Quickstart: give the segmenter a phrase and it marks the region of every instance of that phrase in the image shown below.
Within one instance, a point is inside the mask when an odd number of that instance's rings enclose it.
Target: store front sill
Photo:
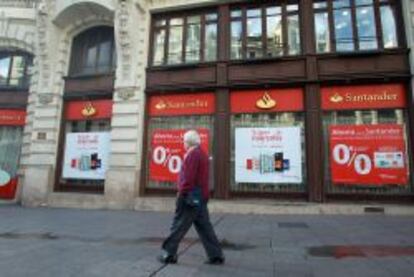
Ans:
[[[299,202],[275,201],[256,199],[250,199],[248,200],[211,200],[209,203],[209,209],[211,213],[253,214],[272,215],[372,215],[372,210],[379,211],[374,214],[382,215],[414,215],[414,205],[376,204],[373,205],[364,203],[327,203],[321,204],[317,203]],[[174,212],[175,198],[171,197],[142,197],[135,200],[135,210],[144,211],[157,211]]]

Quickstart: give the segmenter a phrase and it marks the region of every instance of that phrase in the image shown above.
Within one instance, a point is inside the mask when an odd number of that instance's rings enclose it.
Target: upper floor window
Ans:
[[[116,65],[116,58],[114,38],[114,31],[113,27],[105,26],[98,26],[90,29],[76,36],[73,41],[71,60],[71,64],[70,75],[109,73],[113,71]]]
[[[299,16],[299,5],[290,1],[278,1],[277,3],[267,4],[237,8],[231,10],[231,23],[230,27],[231,39],[231,59],[251,59],[267,57],[276,57],[290,55],[297,55],[301,53],[300,23]]]
[[[29,78],[28,69],[32,63],[32,56],[28,54],[21,53],[5,52],[0,52],[0,87],[8,87],[27,88],[29,85]]]
[[[331,0],[319,1],[314,1],[314,11],[316,50],[319,53],[335,51],[339,52],[372,50],[398,47],[398,39],[396,25],[395,5],[393,0]]]
[[[152,65],[156,66],[163,65],[170,65],[186,63],[193,63],[213,61],[217,60],[217,25],[218,15],[214,12],[205,12],[207,13],[191,14],[180,16],[172,16],[156,17],[153,23],[153,50]]]

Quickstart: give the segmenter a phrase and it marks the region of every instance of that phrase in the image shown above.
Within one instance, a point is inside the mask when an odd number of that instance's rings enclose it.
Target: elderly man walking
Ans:
[[[210,220],[207,205],[209,194],[209,166],[208,155],[200,148],[200,137],[197,131],[191,130],[184,133],[184,147],[186,151],[183,164],[179,176],[177,186],[178,191],[177,196],[175,214],[169,235],[162,244],[163,254],[157,258],[162,263],[176,263],[178,247],[180,242],[193,224],[200,238],[208,257],[206,263],[213,264],[224,264],[224,258],[222,250]]]

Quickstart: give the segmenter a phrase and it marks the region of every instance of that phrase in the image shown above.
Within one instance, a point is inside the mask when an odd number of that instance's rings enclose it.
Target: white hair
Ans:
[[[201,143],[201,141],[199,133],[195,130],[190,130],[185,133],[183,139],[184,137],[184,142],[188,144],[190,147],[195,146],[199,146]]]

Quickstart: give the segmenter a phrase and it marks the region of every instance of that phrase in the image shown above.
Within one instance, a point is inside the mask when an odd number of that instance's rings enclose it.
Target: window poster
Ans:
[[[108,167],[110,146],[110,132],[89,132],[87,133],[68,133],[66,136],[66,141],[63,170],[63,178],[74,179],[103,180]]]
[[[302,183],[302,158],[301,131],[300,127],[281,127],[279,128],[236,128],[235,133],[235,178],[237,183],[267,183],[272,184],[285,183],[298,184]]]
[[[388,184],[403,185],[407,185],[408,181],[408,170],[403,127],[397,124],[379,124],[377,125],[345,125],[331,126],[329,130],[330,138],[330,161],[332,176],[332,183],[337,184],[383,185]]]
[[[185,152],[183,141],[183,136],[189,130],[185,129],[176,129],[166,130],[158,129],[153,131],[151,142],[151,146],[150,175],[150,180],[154,181],[171,182],[175,182],[182,165]],[[201,140],[201,147],[208,155],[209,129],[197,129]]]

